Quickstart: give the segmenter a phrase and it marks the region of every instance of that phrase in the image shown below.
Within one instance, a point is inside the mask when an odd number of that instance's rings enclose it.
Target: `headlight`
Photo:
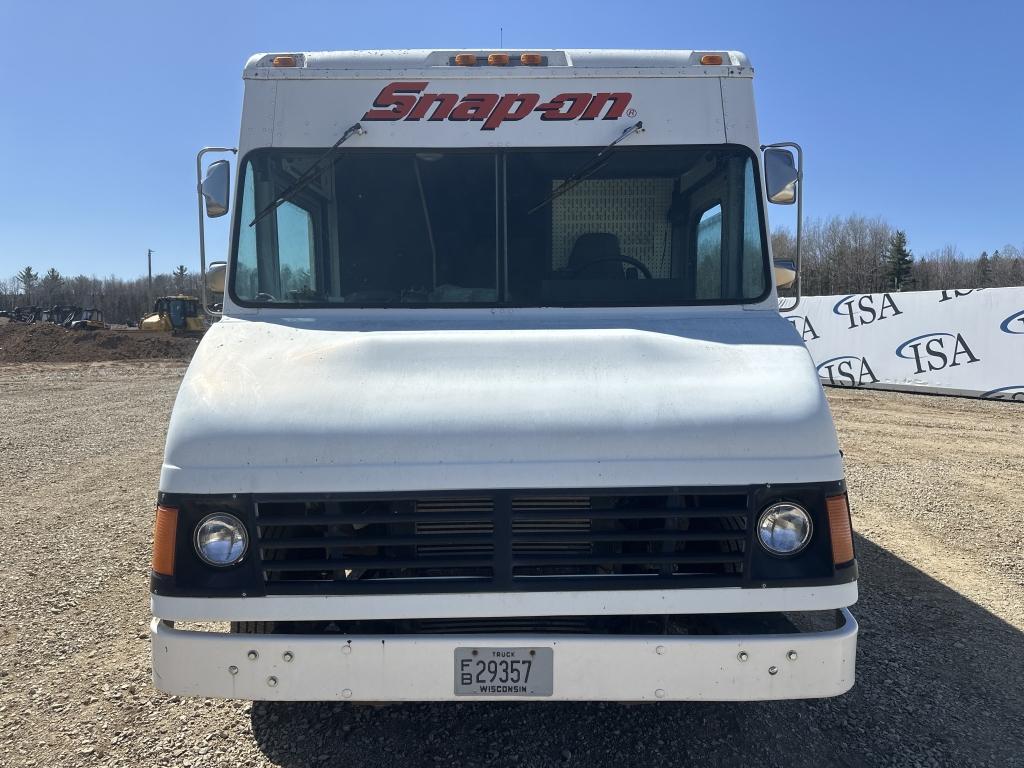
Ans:
[[[781,502],[770,506],[763,511],[758,522],[758,537],[762,546],[771,553],[778,555],[792,555],[804,549],[810,540],[812,533],[812,521],[807,511],[795,503]]]
[[[248,535],[244,524],[234,515],[223,513],[215,513],[204,518],[196,528],[194,541],[196,552],[203,561],[214,566],[227,566],[239,562],[245,555],[248,545]]]

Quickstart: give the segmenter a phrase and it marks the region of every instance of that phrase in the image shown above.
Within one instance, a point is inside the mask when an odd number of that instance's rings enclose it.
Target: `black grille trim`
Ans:
[[[458,591],[509,591],[621,589],[711,586],[741,586],[747,583],[752,513],[749,488],[699,489],[668,488],[582,491],[518,491],[381,495],[334,495],[309,498],[254,497],[255,551],[266,594],[297,594],[424,593]]]

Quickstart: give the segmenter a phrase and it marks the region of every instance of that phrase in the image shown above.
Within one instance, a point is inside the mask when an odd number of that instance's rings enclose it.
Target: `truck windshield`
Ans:
[[[581,180],[551,200],[552,192],[596,155],[598,148],[477,150],[348,150],[294,197],[251,226],[252,218],[308,169],[323,150],[260,150],[249,154],[243,168],[242,201],[237,214],[232,290],[241,305],[456,306],[639,306],[751,302],[763,298],[768,289],[767,260],[754,163],[750,151],[732,146],[655,148],[619,146]]]

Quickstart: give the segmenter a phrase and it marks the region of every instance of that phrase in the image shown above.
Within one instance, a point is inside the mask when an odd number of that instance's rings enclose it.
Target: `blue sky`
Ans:
[[[906,232],[917,255],[953,243],[970,256],[1009,243],[1024,246],[1021,181],[1024,176],[1024,96],[1019,48],[1024,5],[1018,3],[860,2],[540,2],[290,2],[58,3],[0,0],[0,45],[5,69],[0,127],[0,279],[31,263],[38,271],[54,266],[64,273],[143,275],[147,248],[155,249],[154,270],[165,271],[180,263],[198,269],[193,155],[201,145],[236,144],[242,91],[241,67],[255,51],[407,47],[496,46],[501,25],[507,47],[727,48],[743,50],[753,59],[762,141],[797,140],[806,148],[806,215],[881,215]],[[224,255],[223,232],[214,227],[211,255]],[[773,206],[774,224],[787,219]]]

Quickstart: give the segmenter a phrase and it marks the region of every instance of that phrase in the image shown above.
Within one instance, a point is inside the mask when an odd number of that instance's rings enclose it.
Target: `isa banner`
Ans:
[[[1024,401],[1024,287],[804,297],[794,312],[784,314],[808,347],[823,384],[844,387],[865,387],[962,395],[991,399]]]

